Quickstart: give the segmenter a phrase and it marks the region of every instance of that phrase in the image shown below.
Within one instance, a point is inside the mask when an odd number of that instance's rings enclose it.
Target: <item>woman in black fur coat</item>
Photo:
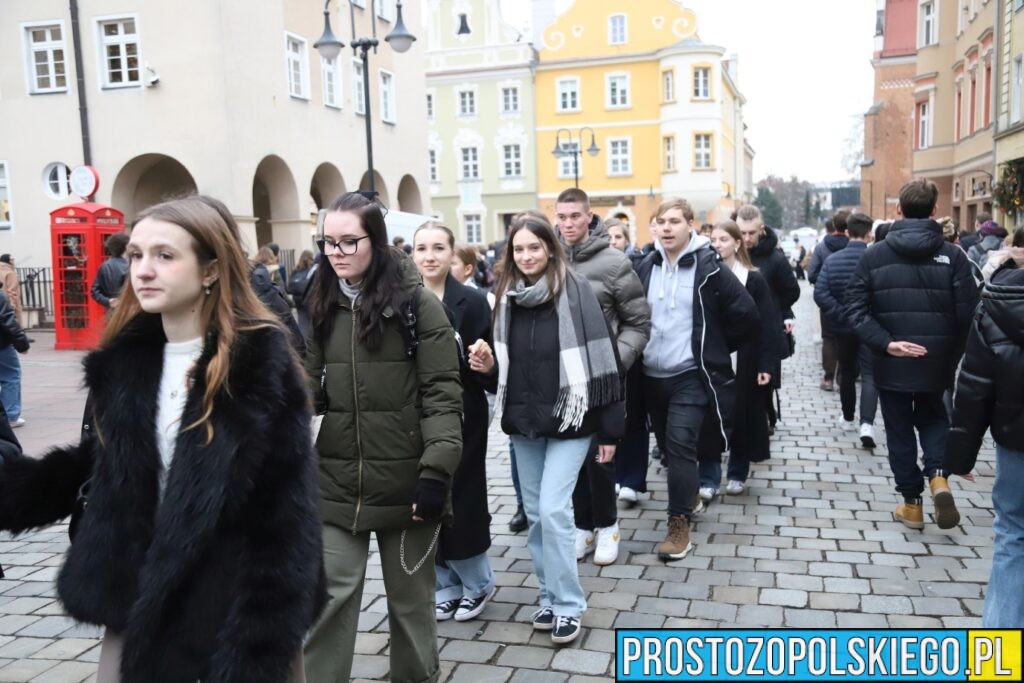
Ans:
[[[58,579],[58,593],[68,613],[77,620],[106,626],[98,679],[102,683],[202,683],[302,681],[300,647],[323,602],[322,557],[315,461],[310,432],[311,408],[304,375],[278,321],[256,298],[248,284],[248,268],[230,228],[207,198],[189,197],[153,206],[135,220],[128,251],[131,283],[110,320],[100,348],[85,358],[85,381],[90,397],[81,443],[51,451],[43,459],[20,458],[0,468],[0,528],[16,532],[49,525],[71,514],[79,491],[88,480],[88,500]]]

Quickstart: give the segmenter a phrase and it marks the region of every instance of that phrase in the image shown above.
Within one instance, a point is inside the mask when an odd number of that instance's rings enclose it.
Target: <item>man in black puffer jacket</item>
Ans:
[[[891,469],[904,502],[897,507],[895,517],[909,528],[920,529],[924,526],[922,498],[924,477],[928,477],[936,509],[935,518],[940,528],[953,528],[960,520],[941,465],[950,422],[941,397],[949,386],[965,346],[970,319],[979,299],[969,262],[961,249],[943,240],[941,226],[933,219],[938,193],[935,183],[922,179],[910,182],[901,190],[899,208],[903,219],[894,223],[885,241],[866,252],[859,262],[846,294],[846,317],[862,342],[872,349],[874,356],[874,378],[881,402]],[[920,437],[925,467],[923,473],[918,464],[916,429]]]
[[[848,212],[840,210],[826,222],[826,236],[814,249],[807,275],[808,283],[815,286],[821,270],[828,257],[846,248],[850,240],[846,233]],[[832,391],[838,364],[838,354],[835,335],[824,312],[819,310],[822,344],[822,364],[824,376],[820,385],[822,390]]]
[[[1021,569],[1024,565],[1024,546],[1020,541],[1024,527],[1024,494],[1021,484],[1024,479],[1024,406],[1022,390],[1024,386],[1024,271],[1012,259],[995,274],[981,296],[982,303],[971,326],[963,364],[956,388],[953,422],[943,464],[949,472],[967,475],[973,468],[986,430],[990,428],[996,444],[996,478],[992,494],[996,514],[993,564],[983,615],[983,627],[988,628],[1017,628],[1024,622],[1024,594],[1021,590]]]

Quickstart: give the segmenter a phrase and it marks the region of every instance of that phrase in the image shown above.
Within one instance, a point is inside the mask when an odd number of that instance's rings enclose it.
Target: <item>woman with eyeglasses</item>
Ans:
[[[324,416],[317,440],[328,590],[332,598],[306,642],[305,664],[308,681],[342,681],[350,678],[371,534],[376,535],[387,602],[390,631],[390,677],[397,681],[433,681],[440,673],[436,634],[434,554],[442,523],[451,520],[450,487],[462,453],[460,367],[454,334],[440,300],[423,290],[415,266],[405,254],[389,245],[382,208],[359,193],[346,193],[330,204],[325,218],[317,272],[307,301],[313,330],[305,362],[312,381],[315,406]]]

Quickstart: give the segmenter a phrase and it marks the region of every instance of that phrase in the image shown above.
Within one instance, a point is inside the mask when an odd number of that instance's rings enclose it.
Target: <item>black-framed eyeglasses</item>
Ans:
[[[340,251],[342,255],[353,255],[357,253],[360,241],[369,238],[368,234],[357,238],[346,238],[336,242],[330,239],[317,239],[316,243],[319,250],[326,255],[336,250]]]

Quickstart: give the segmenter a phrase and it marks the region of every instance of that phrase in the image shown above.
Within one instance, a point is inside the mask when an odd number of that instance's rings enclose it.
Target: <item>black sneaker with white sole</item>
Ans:
[[[460,601],[455,599],[437,603],[436,602],[435,609],[436,621],[444,621],[452,618],[455,614],[460,605]]]
[[[534,612],[532,620],[533,628],[536,630],[548,631],[552,630],[555,617],[551,607],[542,607]]]
[[[575,617],[559,616],[555,616],[554,620],[554,624],[551,635],[551,639],[554,644],[566,644],[575,640],[579,635],[581,631],[581,623],[579,618]]]
[[[487,594],[476,598],[463,597],[454,616],[455,621],[467,621],[476,617],[481,613],[489,600],[495,595],[497,589],[495,585]]]

